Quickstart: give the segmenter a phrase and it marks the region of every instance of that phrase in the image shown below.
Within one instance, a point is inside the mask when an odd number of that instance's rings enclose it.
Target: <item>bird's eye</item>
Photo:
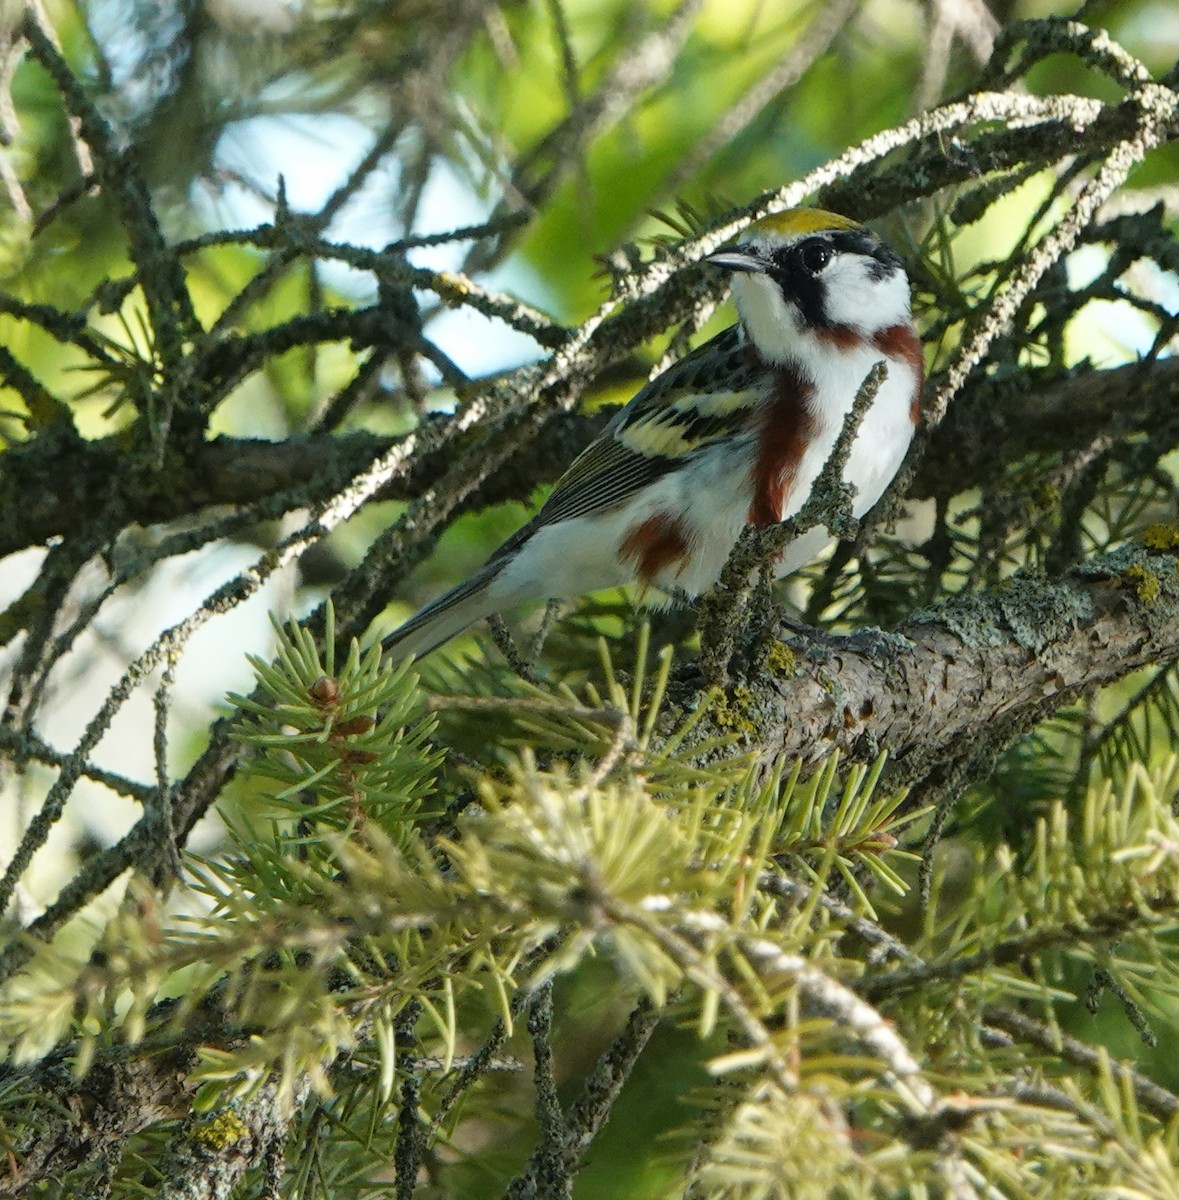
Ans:
[[[819,241],[811,241],[806,243],[801,247],[799,252],[801,264],[806,271],[813,275],[819,274],[830,262],[832,255],[831,249],[826,243]]]

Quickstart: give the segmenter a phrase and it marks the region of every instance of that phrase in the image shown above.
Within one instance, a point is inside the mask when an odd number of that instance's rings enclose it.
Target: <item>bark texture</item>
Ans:
[[[910,782],[940,778],[955,764],[1006,744],[1011,738],[1061,707],[1142,667],[1158,665],[1179,657],[1179,576],[1175,557],[1169,552],[1131,545],[1090,560],[1056,579],[1022,573],[995,589],[951,599],[913,617],[893,634],[867,629],[845,637],[783,631],[789,641],[771,649],[764,668],[751,674],[719,703],[713,724],[740,733],[767,763],[782,756],[816,762],[836,750],[855,759],[869,759],[888,749],[895,770]]]

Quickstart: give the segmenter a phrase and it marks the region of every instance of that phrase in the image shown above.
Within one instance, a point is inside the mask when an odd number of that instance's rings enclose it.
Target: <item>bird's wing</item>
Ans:
[[[746,349],[735,325],[696,349],[645,386],[564,473],[531,525],[531,529],[614,507],[710,445],[726,439],[747,428],[750,412],[765,398],[768,381],[764,366]]]
[[[473,576],[423,608],[383,642],[386,651],[400,656],[426,653],[496,607],[505,597],[490,598],[490,586],[514,555],[541,527],[614,507],[704,449],[748,430],[750,412],[767,397],[770,379],[764,364],[742,344],[736,325],[684,357],[641,390],[568,469],[538,513],[502,545]],[[530,597],[522,594],[508,599],[512,605]]]

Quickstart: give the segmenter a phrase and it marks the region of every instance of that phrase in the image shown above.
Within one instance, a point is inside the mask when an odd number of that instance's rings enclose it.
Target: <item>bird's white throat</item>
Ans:
[[[803,333],[796,308],[786,301],[779,287],[767,274],[737,274],[732,281],[732,293],[744,331],[765,360],[778,363],[797,358],[799,343]]]

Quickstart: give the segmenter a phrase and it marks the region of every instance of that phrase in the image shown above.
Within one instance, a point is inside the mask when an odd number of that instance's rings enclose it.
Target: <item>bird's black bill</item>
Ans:
[[[747,273],[764,273],[769,265],[766,260],[750,247],[738,245],[719,250],[703,260],[711,265],[732,271]]]

